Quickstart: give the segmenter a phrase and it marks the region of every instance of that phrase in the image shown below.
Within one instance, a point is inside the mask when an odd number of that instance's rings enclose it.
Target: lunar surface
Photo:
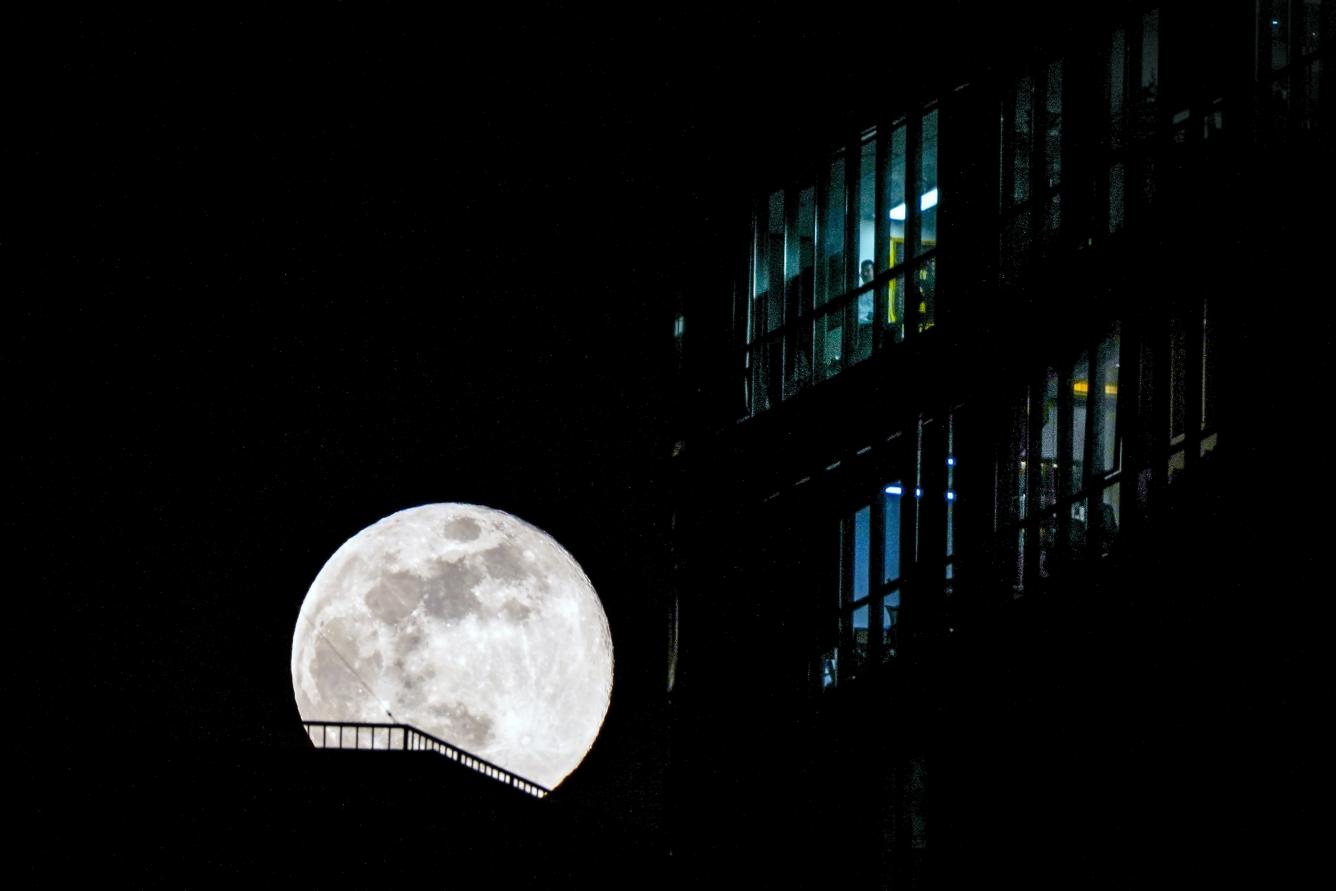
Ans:
[[[607,620],[594,589],[574,559],[546,533],[506,513],[472,504],[433,504],[400,511],[359,532],[338,549],[316,577],[301,608],[294,635],[291,669],[297,707],[304,720],[407,723],[551,789],[576,768],[593,744],[609,705],[612,682],[612,645]]]

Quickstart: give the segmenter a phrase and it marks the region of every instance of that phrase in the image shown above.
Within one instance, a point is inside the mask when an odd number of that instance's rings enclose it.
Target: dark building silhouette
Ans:
[[[847,52],[877,54],[878,65],[826,69],[781,52],[754,88],[784,91],[785,77],[827,79],[814,102],[756,122],[754,175],[719,282],[687,302],[676,518],[679,604],[673,616],[671,827],[673,851],[689,877],[810,887],[1131,887],[1225,876],[1285,877],[1314,839],[1310,793],[1316,684],[1313,574],[1327,523],[1311,512],[1311,467],[1325,463],[1325,436],[1315,438],[1331,333],[1325,282],[1331,238],[1334,3],[1314,2],[1113,3],[986,11],[907,12]]]

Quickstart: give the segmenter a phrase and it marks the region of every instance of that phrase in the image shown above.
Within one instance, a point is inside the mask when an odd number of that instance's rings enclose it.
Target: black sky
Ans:
[[[297,607],[320,565],[347,536],[392,511],[430,501],[465,500],[507,509],[553,533],[582,563],[605,599],[619,650],[619,692],[636,698],[662,685],[662,627],[654,601],[663,584],[672,295],[713,231],[710,146],[722,108],[680,48],[602,29],[597,18],[552,7],[515,16],[420,17],[338,6],[314,16],[100,17],[41,24],[10,36],[26,46],[12,88],[19,106],[7,160],[16,189],[3,247],[12,261],[5,359],[11,404],[10,467],[19,507],[11,517],[25,608],[20,683],[61,747],[82,745],[72,728],[115,725],[111,743],[133,749],[151,738],[190,746],[219,733],[250,746],[286,742],[295,719],[285,664]]]
[[[34,807],[59,823],[66,802],[89,803],[77,755],[91,745],[121,754],[126,772],[153,771],[161,747],[291,746],[299,737],[287,669],[292,630],[303,594],[326,558],[351,534],[395,510],[431,501],[472,501],[508,510],[552,533],[583,565],[606,603],[618,652],[613,727],[608,776],[658,758],[636,704],[657,701],[663,686],[672,356],[671,328],[676,296],[716,292],[728,313],[720,257],[753,183],[821,142],[874,87],[866,17],[815,25],[713,9],[578,11],[556,4],[457,15],[336,4],[307,15],[242,12],[96,16],[14,22],[7,32],[4,263],[8,524],[20,645],[8,674],[24,698],[39,788]]]

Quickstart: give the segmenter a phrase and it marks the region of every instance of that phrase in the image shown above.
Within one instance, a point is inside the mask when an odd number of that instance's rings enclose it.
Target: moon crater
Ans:
[[[361,531],[338,549],[322,569],[304,600],[293,639],[292,676],[299,713],[307,720],[386,721],[388,714],[551,788],[575,768],[593,743],[609,704],[612,679],[611,638],[600,601],[575,560],[545,533],[504,512],[471,505],[435,504],[399,512]]]

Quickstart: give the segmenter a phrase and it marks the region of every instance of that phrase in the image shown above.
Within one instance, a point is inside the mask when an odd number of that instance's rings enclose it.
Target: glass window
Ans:
[[[790,319],[796,318],[811,308],[813,304],[815,245],[815,188],[808,186],[798,192],[792,231],[787,239],[789,254],[787,260],[789,300],[786,317]]]
[[[1038,549],[1037,570],[1040,578],[1047,578],[1051,575],[1054,564],[1053,558],[1058,539],[1057,513],[1048,513],[1038,520]]]
[[[916,287],[919,300],[919,318],[918,325],[920,332],[935,325],[935,275],[937,258],[933,256],[925,259],[920,263],[915,275]]]
[[[1009,152],[1011,175],[1011,204],[1020,204],[1029,200],[1031,193],[1030,169],[1034,134],[1033,107],[1033,82],[1027,75],[1019,81],[1014,92]]]
[[[1023,389],[1017,397],[1013,399],[1009,417],[1010,427],[1005,440],[1005,450],[1002,465],[999,471],[999,482],[1003,489],[999,494],[1000,524],[1014,523],[1025,517],[1027,512],[1029,425],[1029,407],[1028,394]]]
[[[883,561],[884,581],[888,582],[898,580],[901,573],[900,550],[901,524],[901,506],[904,495],[904,487],[902,482],[898,480],[884,486]]]
[[[845,249],[846,209],[845,178],[845,159],[842,151],[830,163],[823,184],[821,198],[822,202],[820,244],[821,252],[818,268],[816,301],[819,305],[843,293],[847,288]]]
[[[1170,443],[1180,440],[1186,431],[1188,358],[1187,335],[1182,318],[1176,317],[1171,320],[1170,331],[1169,358],[1170,372],[1169,379]]]
[[[1159,88],[1159,15],[1158,10],[1152,10],[1142,15],[1141,26],[1140,68],[1138,107],[1138,136],[1143,138],[1154,132]]]
[[[1264,23],[1270,43],[1270,61],[1272,70],[1277,71],[1285,67],[1288,63],[1289,28],[1290,24],[1288,5],[1288,0],[1263,0],[1262,6],[1266,9],[1267,19]]]
[[[905,314],[906,284],[904,273],[897,273],[890,278],[886,285],[885,306],[887,335],[891,342],[899,342],[903,339]]]
[[[1063,66],[1060,59],[1048,65],[1045,95],[1045,124],[1044,159],[1048,188],[1056,188],[1061,181],[1062,161],[1062,80]]]
[[[852,639],[852,653],[854,665],[856,670],[866,665],[869,649],[869,605],[865,603],[853,610],[851,623]]]
[[[1330,11],[1336,11],[1336,4],[1330,0],[1303,0],[1301,5],[1303,20],[1301,24],[1302,32],[1300,36],[1300,50],[1305,55],[1309,55],[1318,51],[1321,43],[1322,17],[1322,6],[1325,1]]]
[[[767,217],[763,208],[754,223],[751,276],[752,280],[751,299],[747,337],[749,343],[755,340],[766,330],[764,312],[766,306],[769,283],[769,262],[768,258],[769,240]]]
[[[938,111],[934,109],[923,115],[918,164],[918,186],[915,192],[918,196],[920,240],[916,246],[915,254],[935,246],[937,242],[937,209],[939,197],[938,186]]]
[[[855,513],[853,528],[853,555],[854,563],[852,595],[855,600],[867,597],[869,592],[870,525],[871,511],[869,507],[864,507]]]
[[[1158,87],[1159,59],[1159,11],[1155,9],[1144,13],[1142,17],[1141,52],[1141,76],[1140,81],[1143,103],[1154,103],[1157,97]]]
[[[1120,485],[1116,483],[1105,487],[1100,508],[1101,512],[1100,521],[1100,545],[1099,552],[1101,556],[1111,553],[1119,531],[1120,514],[1119,497]]]
[[[867,358],[872,354],[874,318],[873,291],[868,291],[859,295],[848,304],[848,324],[853,337],[850,346],[849,364],[854,364]]]
[[[1125,165],[1120,162],[1111,165],[1109,171],[1107,229],[1109,233],[1117,232],[1122,229],[1125,223]]]
[[[1058,466],[1058,376],[1056,370],[1050,368],[1046,374],[1044,391],[1040,409],[1041,415],[1038,507],[1042,509],[1051,506],[1056,502]]]
[[[946,537],[945,554],[949,562],[954,558],[955,516],[955,503],[957,498],[955,477],[956,473],[955,442],[954,443],[955,421],[953,416],[948,419],[947,437],[946,478],[947,489],[946,494],[947,503],[946,512]],[[947,578],[951,578],[953,574],[948,566]]]
[[[1110,39],[1107,61],[1108,105],[1108,116],[1110,132],[1110,149],[1121,149],[1125,139],[1127,41],[1125,29],[1120,26],[1115,29]]]
[[[889,245],[885,268],[902,265],[906,258],[906,234],[908,214],[906,199],[907,134],[904,123],[893,128],[889,143],[889,160],[886,181],[886,205],[889,209]]]
[[[1091,384],[1087,359],[1083,355],[1074,365],[1071,373],[1072,399],[1069,434],[1069,472],[1066,476],[1066,490],[1064,494],[1069,495],[1084,489],[1084,471],[1085,437],[1088,406],[1091,402]]]
[[[875,264],[876,214],[876,135],[874,129],[864,134],[860,151],[858,199],[858,266],[853,271],[854,279],[850,283],[851,288],[872,281],[871,273],[875,267],[868,267],[869,262]]]
[[[845,562],[842,574],[842,590],[841,601],[846,605],[863,600],[869,593],[871,507],[864,507],[845,519],[842,525],[842,558]]]
[[[759,304],[757,315],[763,332],[775,331],[782,322],[782,284],[784,280],[785,251],[784,246],[785,223],[784,214],[784,192],[779,190],[771,193],[767,204],[764,243],[758,247],[758,265],[764,264],[764,275],[758,269],[758,282],[764,282],[764,287],[758,286],[757,295]]]
[[[1119,386],[1119,335],[1115,333],[1102,341],[1098,349],[1095,412],[1095,434],[1097,446],[1094,459],[1096,473],[1105,473],[1120,470],[1120,445],[1117,406]]]
[[[898,589],[889,592],[884,596],[882,607],[882,646],[883,660],[887,660],[897,655],[898,643],[898,617],[900,609],[900,593]]]
[[[816,382],[832,376],[841,370],[844,351],[845,313],[840,311],[831,311],[817,316],[814,325],[814,359],[813,374]]]

